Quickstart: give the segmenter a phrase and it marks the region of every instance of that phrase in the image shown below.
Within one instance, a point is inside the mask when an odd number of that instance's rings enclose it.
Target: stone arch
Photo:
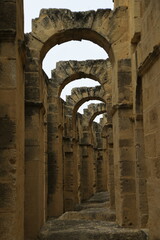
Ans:
[[[106,104],[99,103],[101,104],[92,104],[88,105],[88,110],[87,108],[84,112],[84,115],[88,115],[87,116],[89,120],[89,126],[90,126],[95,118],[95,117],[99,115],[107,112],[107,111],[106,107],[107,108]]]
[[[32,23],[32,32],[30,36],[31,45],[34,47],[36,42],[40,42],[36,47],[40,54],[41,62],[49,49],[58,44],[72,40],[81,40],[83,39],[90,40],[95,43],[104,48],[111,58],[113,59],[113,52],[111,48],[111,43],[108,36],[107,38],[107,32],[103,26],[106,25],[106,18],[109,23],[109,18],[112,17],[112,11],[109,9],[100,9],[96,11],[78,12],[72,12],[67,9],[42,9],[40,13],[39,18],[34,19]],[[103,32],[100,29],[100,25]]]
[[[52,76],[50,80],[50,84],[54,83],[54,87],[57,87],[57,92],[58,96],[60,96],[62,89],[69,83],[77,79],[86,78],[90,78],[97,81],[103,86],[111,92],[111,88],[112,68],[109,59],[105,60],[96,60],[76,61],[61,61],[56,64],[56,68],[52,71]]]
[[[72,90],[71,95],[67,96],[66,99],[66,105],[68,109],[70,109],[71,116],[73,113],[73,118],[76,113],[79,107],[85,102],[91,100],[100,100],[104,102],[105,102],[104,98],[103,97],[105,96],[105,92],[103,88],[100,86],[95,86],[97,87],[92,87],[86,88],[88,87],[74,88]]]
[[[27,55],[26,64],[26,100],[31,101],[29,100],[40,101],[43,99],[44,94],[42,89],[43,85],[44,77],[41,71],[42,67],[41,64],[46,52],[57,44],[60,44],[72,40],[80,40],[84,39],[89,40],[97,44],[105,49],[109,56],[112,65],[114,65],[116,59],[122,58],[126,58],[127,52],[127,47],[124,52],[124,48],[126,42],[128,25],[126,24],[126,20],[128,15],[127,8],[123,7],[119,7],[116,11],[112,11],[109,9],[100,9],[96,11],[78,12],[72,12],[66,9],[41,9],[40,16],[32,21],[32,32],[25,35],[26,51]],[[118,47],[120,45],[116,44],[121,42],[125,42],[122,45],[123,49]],[[121,20],[119,23],[119,18]]]
[[[91,127],[91,125],[93,121],[96,116],[107,111],[106,109],[106,105],[105,103],[101,103],[97,104],[93,103],[88,105],[88,108],[84,109],[84,113],[82,115],[82,120],[83,118],[82,125],[83,131],[88,131]],[[86,140],[82,139],[83,142]]]

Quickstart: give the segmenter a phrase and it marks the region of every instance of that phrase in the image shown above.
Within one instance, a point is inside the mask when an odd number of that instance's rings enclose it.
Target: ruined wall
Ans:
[[[15,1],[1,1],[0,4],[0,126],[0,193],[0,238],[3,240],[22,240],[24,236],[23,218],[24,214],[24,136],[24,75],[23,71],[24,59],[23,14],[23,2],[19,0]]]
[[[148,222],[147,226],[149,227],[151,239],[158,239],[160,235],[158,224],[159,220],[159,205],[158,203],[160,198],[159,187],[159,148],[159,79],[160,73],[159,68],[160,62],[159,58],[160,54],[159,46],[160,36],[159,26],[160,22],[160,2],[155,0],[149,1],[141,1],[136,3],[141,5],[139,5],[140,12],[138,21],[139,21],[140,37],[132,47],[132,59],[133,65],[132,70],[134,94],[135,112],[139,114],[138,125],[139,130],[138,132],[141,139],[140,149],[141,159],[140,165],[139,167],[141,176],[139,187],[141,192],[140,199],[141,225]],[[145,218],[145,222],[142,218],[143,215]],[[135,14],[133,11],[131,15]],[[134,20],[133,23],[135,25]]]
[[[77,131],[82,123],[82,119],[78,116],[78,123],[72,124],[76,119],[76,112],[81,103],[87,99],[97,97],[106,101],[111,101],[112,95],[112,118],[107,127],[106,133],[108,141],[108,187],[111,197],[111,208],[116,208],[117,222],[121,225],[129,227],[148,227],[150,231],[150,239],[158,240],[160,235],[159,224],[160,209],[159,204],[160,195],[159,142],[160,131],[159,126],[159,82],[160,48],[159,44],[160,36],[159,26],[160,22],[160,2],[156,0],[115,0],[115,11],[107,10],[90,11],[81,13],[73,13],[68,10],[43,9],[39,17],[33,21],[33,32],[25,36],[26,49],[24,51],[23,20],[23,5],[21,1],[0,1],[0,75],[1,79],[0,88],[0,119],[1,123],[0,134],[0,150],[1,154],[0,167],[0,235],[3,240],[23,240],[23,229],[25,225],[25,239],[30,240],[35,238],[47,215],[59,215],[66,209],[72,209],[71,198],[77,203],[83,197],[79,190],[82,177],[79,172],[80,160],[77,156],[79,152],[90,161],[93,155],[102,157],[102,153],[93,154],[93,146],[81,148],[78,141],[81,133]],[[48,50],[57,44],[72,40],[81,40],[84,39],[89,40],[104,48],[109,55],[112,67],[108,61],[104,62],[97,61],[93,67],[93,60],[86,67],[84,62],[79,63],[71,62],[59,65],[60,72],[53,71],[51,79],[58,78],[57,82],[48,80],[42,70],[41,63]],[[79,91],[79,96],[73,91],[72,97],[68,97],[67,102],[70,116],[66,116],[66,110],[64,102],[59,100],[59,95],[64,86],[73,80],[83,76],[93,78],[101,83],[102,87],[87,95],[87,91]],[[25,97],[24,96],[24,85],[23,66],[25,61]],[[25,140],[25,185],[24,182],[24,138]],[[25,101],[25,137],[24,134],[24,97]],[[70,170],[74,171],[76,165],[77,169],[72,176],[68,175]],[[77,183],[72,187],[73,179],[77,179]],[[94,134],[99,133],[95,124]],[[91,182],[90,187],[90,194],[96,190],[91,188]],[[109,83],[108,79],[112,81],[112,87]],[[64,204],[64,194],[67,201]],[[77,67],[81,71],[75,72]],[[76,191],[76,195],[69,193]],[[26,62],[23,57],[26,53]],[[103,70],[108,68],[108,73]],[[64,179],[66,184],[63,189]],[[47,165],[48,157],[49,168]]]
[[[26,51],[25,74],[25,194],[24,209],[25,213],[24,216],[24,220],[25,240],[31,240],[35,238],[46,219],[47,215],[48,179],[47,180],[48,172],[48,157],[47,148],[48,144],[47,133],[47,113],[48,109],[47,102],[47,89],[48,79],[43,70],[39,66],[39,62],[37,58],[36,51],[35,47],[30,49],[28,43],[28,34],[25,35]],[[32,225],[32,220],[36,224]]]

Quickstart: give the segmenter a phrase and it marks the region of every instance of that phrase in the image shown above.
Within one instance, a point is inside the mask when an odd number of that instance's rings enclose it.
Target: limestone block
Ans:
[[[156,133],[152,133],[145,136],[145,146],[146,156],[149,157],[156,157]]]
[[[28,57],[26,58],[25,71],[26,72],[33,72],[34,75],[36,71],[37,73],[39,70],[39,63],[40,63],[38,58]]]
[[[2,89],[4,90],[0,90],[0,103],[1,101],[0,108],[0,116],[3,120],[3,118],[7,120],[7,119],[13,121],[15,120],[15,114],[16,102],[15,89],[11,90],[12,89]]]
[[[39,145],[35,146],[36,145],[32,146],[34,145],[27,145],[25,152],[25,161],[40,161],[40,157],[39,155],[40,151],[40,147]]]
[[[1,155],[0,162],[0,178],[3,180],[15,181],[16,167],[16,151],[13,149],[1,149],[0,152],[0,157]]]
[[[0,126],[1,124],[0,133],[0,147],[1,149],[6,148],[15,148],[15,144],[16,130],[16,124],[15,120],[10,119],[7,115],[3,117],[0,117]]]
[[[2,239],[13,240],[13,237],[15,233],[15,231],[14,227],[16,223],[16,219],[14,214],[10,214],[2,213],[0,215],[0,236],[4,236],[3,237]]]
[[[126,179],[121,178],[120,181],[121,191],[124,193],[135,193],[135,180],[134,179],[130,179],[124,178]]]
[[[122,177],[126,177],[129,176],[134,178],[135,174],[135,163],[132,161],[120,161],[120,172],[122,173],[120,173]],[[123,159],[123,158],[124,157],[120,158]]]
[[[131,161],[133,161],[134,148],[133,147],[129,147],[124,144],[123,147],[122,147],[119,149],[120,153],[120,158],[124,160]]]
[[[3,59],[3,57],[5,58],[7,58],[5,57],[14,59],[15,57],[16,52],[15,51],[15,47],[13,42],[0,42],[0,55]]]
[[[6,210],[10,209],[14,209],[16,206],[16,188],[14,184],[10,182],[6,183],[0,183],[0,197],[1,195],[0,202],[0,207],[1,211],[3,208],[3,210],[8,209]]]
[[[39,76],[37,72],[30,73],[26,72],[25,75],[25,85],[29,87],[34,87],[32,86],[36,87],[39,87]]]
[[[14,0],[8,2],[6,1],[1,1],[0,4],[0,14],[1,30],[17,29],[16,28],[16,1],[12,1]],[[4,20],[5,18],[5,22]]]
[[[14,60],[10,60],[8,61],[7,59],[4,59],[0,60],[0,79],[1,79],[0,83],[0,87],[3,88],[15,88],[16,86],[16,61]]]

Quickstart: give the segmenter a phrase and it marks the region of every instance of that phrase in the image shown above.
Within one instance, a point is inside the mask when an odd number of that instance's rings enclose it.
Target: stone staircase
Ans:
[[[40,233],[37,240],[146,240],[148,239],[146,231],[131,229],[123,228],[116,224],[115,219],[116,221],[115,212],[109,209],[109,199],[108,194],[103,192],[104,193],[99,193],[95,194],[92,198],[85,202],[75,207],[75,211],[67,212],[65,213],[57,219],[49,219],[42,228]]]

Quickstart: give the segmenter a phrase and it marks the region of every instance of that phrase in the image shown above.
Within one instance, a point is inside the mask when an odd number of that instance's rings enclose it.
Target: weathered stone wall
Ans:
[[[136,8],[138,4],[139,15],[137,20],[131,19],[131,25],[136,25],[138,26],[135,32],[140,32],[140,36],[136,41],[136,45],[132,45],[132,62],[133,64],[132,71],[134,95],[134,110],[137,117],[136,122],[136,129],[137,143],[139,158],[139,164],[138,168],[139,172],[139,189],[140,193],[139,198],[140,220],[142,226],[148,222],[147,226],[150,228],[150,239],[158,239],[160,235],[158,224],[159,220],[159,199],[160,197],[159,190],[159,141],[159,78],[160,74],[159,69],[160,59],[159,61],[160,52],[159,48],[160,36],[159,26],[160,22],[160,2],[155,0],[151,1],[149,0],[137,2],[135,8],[130,8],[131,16],[136,15]],[[134,1],[132,1],[132,6],[134,5]],[[135,21],[139,21],[136,24]]]
[[[110,207],[116,209],[117,222],[121,225],[129,227],[149,228],[150,240],[156,240],[160,238],[159,222],[160,212],[159,201],[160,197],[159,142],[160,131],[159,126],[159,97],[160,33],[159,29],[160,21],[160,2],[156,0],[114,0],[114,11],[108,10],[102,10],[83,12],[74,12],[64,9],[43,9],[39,17],[33,21],[32,33],[26,35],[24,45],[23,22],[23,5],[21,0],[13,1],[0,1],[0,79],[0,119],[1,123],[0,134],[0,150],[1,154],[0,167],[0,236],[2,240],[24,240],[24,231],[26,240],[34,239],[47,216],[58,216],[65,210],[73,209],[74,205],[95,192],[102,184],[102,178],[98,174],[106,167],[99,165],[97,176],[94,167],[95,163],[106,156],[108,160],[107,173],[108,188],[111,198]],[[84,39],[89,40],[104,48],[109,55],[110,62],[101,60],[81,62],[72,61],[58,63],[56,69],[52,73],[52,79],[48,80],[42,69],[42,61],[48,51],[55,45],[72,40],[81,40]],[[87,127],[91,122],[86,116],[88,123],[83,129],[84,118],[76,113],[78,108],[84,101],[95,98],[103,100],[109,107],[109,114],[103,139],[104,146],[107,137],[106,149],[99,145],[101,140],[99,125],[95,123],[92,133]],[[89,77],[100,82],[101,86],[91,90],[84,90],[74,89],[66,104],[59,99],[60,93],[66,84],[81,77]],[[82,146],[81,142],[86,133],[86,145]],[[24,132],[24,98],[25,100],[25,135]],[[24,63],[25,65],[25,98],[24,93]],[[83,190],[80,186],[88,181]],[[25,156],[24,153],[24,139],[25,141]],[[112,99],[112,112],[110,107]],[[89,195],[84,196],[88,191]]]
[[[19,0],[15,1],[1,1],[0,4],[0,239],[5,240],[22,240],[24,236],[23,217],[24,218],[24,141],[24,75],[23,71],[24,63],[24,57],[23,14],[23,2]]]
[[[30,49],[28,43],[28,35],[25,36],[26,46],[26,52],[25,75],[25,197],[24,206],[25,214],[24,219],[25,235],[25,239],[34,239],[37,235],[40,229],[44,223],[46,219],[47,199],[48,195],[47,190],[47,177],[48,173],[47,160],[47,118],[47,85],[48,81],[47,77],[41,68],[39,68],[39,64],[38,59],[34,55],[36,51],[35,47]],[[36,223],[33,226],[32,221]]]
[[[63,133],[66,129],[65,127],[66,123],[63,118],[64,112],[63,105],[63,101],[60,100],[57,95],[57,91],[56,78],[53,83],[49,82],[48,87],[48,97],[47,104],[48,102],[47,124],[47,129],[48,133],[47,136],[47,140],[48,146],[47,144],[48,160],[48,204],[47,208],[48,210],[47,212],[48,216],[58,216],[62,214],[63,212],[63,151]],[[57,202],[59,203],[57,206]]]

